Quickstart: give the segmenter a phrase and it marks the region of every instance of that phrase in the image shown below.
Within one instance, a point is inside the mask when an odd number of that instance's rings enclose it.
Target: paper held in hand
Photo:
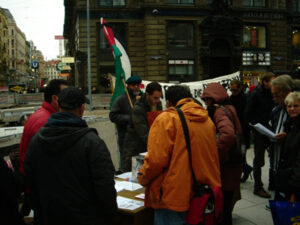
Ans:
[[[250,123],[248,124],[251,126],[261,134],[267,136],[270,140],[274,141],[275,139],[275,133],[270,130],[264,126],[262,124],[258,123],[254,125]]]

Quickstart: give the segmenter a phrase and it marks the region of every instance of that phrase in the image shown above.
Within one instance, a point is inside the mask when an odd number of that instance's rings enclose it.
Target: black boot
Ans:
[[[243,169],[243,175],[241,179],[242,184],[243,183],[246,182],[247,178],[248,180],[249,174],[251,177],[251,173],[253,169],[250,165],[246,164],[244,164]]]

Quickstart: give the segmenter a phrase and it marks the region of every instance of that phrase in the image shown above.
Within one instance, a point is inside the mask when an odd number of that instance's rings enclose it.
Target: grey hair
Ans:
[[[283,91],[289,92],[294,90],[295,86],[294,82],[290,75],[285,74],[277,77],[271,81],[271,86],[275,86],[279,88],[282,92]]]
[[[297,101],[300,102],[300,92],[296,92],[298,91],[289,93],[285,99],[285,105],[288,105],[289,103],[293,103]]]

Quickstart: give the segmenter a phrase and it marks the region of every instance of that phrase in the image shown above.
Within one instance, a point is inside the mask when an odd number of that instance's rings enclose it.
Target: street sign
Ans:
[[[15,92],[19,93],[19,92],[24,90],[25,88],[25,84],[18,84],[14,85],[9,85],[9,91],[11,92]]]
[[[64,36],[60,35],[55,35],[55,40],[64,40]]]
[[[39,62],[35,60],[34,60],[31,65],[31,68],[36,69],[40,68],[39,67]]]
[[[62,63],[74,63],[74,57],[64,57],[61,59]]]
[[[60,73],[59,76],[62,77],[69,77],[70,75],[70,73]]]
[[[71,71],[71,67],[68,65],[63,65],[62,67],[62,71]]]
[[[61,71],[60,72],[64,71],[64,68],[62,68],[68,66],[68,64],[60,62],[57,64],[57,70]],[[68,69],[71,70],[71,69],[72,68]]]

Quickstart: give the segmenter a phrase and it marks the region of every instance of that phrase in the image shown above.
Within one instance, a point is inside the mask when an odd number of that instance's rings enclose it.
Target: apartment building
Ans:
[[[7,55],[7,40],[6,42],[7,36],[7,20],[5,12],[0,7],[0,87],[3,87],[7,85]]]
[[[45,81],[46,81],[45,83],[50,81],[54,79],[58,79],[60,78],[59,75],[59,71],[57,69],[57,64],[61,61],[59,60],[50,60],[52,61],[47,61],[44,63],[44,67]]]
[[[7,56],[8,79],[8,83],[24,83],[28,74],[29,70],[29,66],[26,62],[26,54],[29,54],[26,51],[26,37],[24,33],[19,29],[13,16],[8,9],[2,8],[6,16],[7,20],[7,32],[6,36]]]

